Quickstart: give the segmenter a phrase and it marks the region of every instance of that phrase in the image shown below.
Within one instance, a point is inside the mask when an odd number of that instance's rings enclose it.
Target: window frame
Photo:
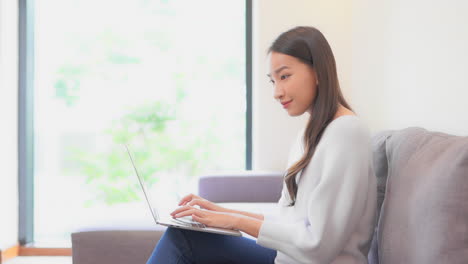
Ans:
[[[18,150],[18,169],[19,221],[18,238],[20,245],[25,245],[33,242],[34,228],[34,182],[33,173],[34,163],[33,154],[34,156],[33,111],[34,107],[33,102],[34,60],[34,4],[33,0],[19,0],[18,43],[19,47],[18,54]]]

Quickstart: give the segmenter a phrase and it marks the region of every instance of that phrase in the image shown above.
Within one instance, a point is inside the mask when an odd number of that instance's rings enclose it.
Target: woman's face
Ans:
[[[302,62],[295,57],[280,53],[274,52],[269,53],[270,67],[270,73],[268,75],[274,87],[274,98],[279,101],[284,109],[287,111],[290,116],[298,116],[309,110],[316,97],[317,87],[318,84],[315,70],[310,66]]]

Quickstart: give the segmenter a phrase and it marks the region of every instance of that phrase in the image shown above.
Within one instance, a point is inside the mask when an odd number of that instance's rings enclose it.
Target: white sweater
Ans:
[[[275,264],[305,263],[310,264],[342,264],[367,263],[367,257],[376,219],[377,195],[376,180],[373,167],[370,137],[370,132],[357,116],[346,115],[335,119],[327,126],[312,158],[309,164],[296,178],[298,185],[296,204],[292,207],[288,207],[290,199],[285,183],[278,205],[278,215],[266,215],[257,239],[257,244],[278,250]],[[300,133],[297,141],[290,153],[288,167],[299,159],[303,152],[302,133]]]

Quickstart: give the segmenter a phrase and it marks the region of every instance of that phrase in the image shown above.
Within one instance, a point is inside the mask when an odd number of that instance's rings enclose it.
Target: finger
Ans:
[[[171,213],[170,214],[170,215],[174,215],[183,211],[185,211],[193,208],[193,207],[186,205],[187,206],[183,206],[178,208]]]
[[[189,194],[182,198],[182,199],[179,203],[179,205],[185,205],[189,202],[194,199],[198,199],[201,197],[198,197],[198,196],[191,193],[192,194]]]
[[[192,218],[193,220],[206,225],[208,226],[208,219],[201,217],[198,216],[194,214],[192,214]]]
[[[206,217],[208,215],[208,211],[198,209],[194,208],[192,208],[192,209],[184,211],[175,215],[174,217],[177,218],[185,216],[189,216],[193,214],[197,215],[199,217]]]
[[[192,200],[192,194],[187,194],[189,195],[184,196],[180,201],[178,205],[184,205],[188,202]]]
[[[192,206],[198,206],[203,208],[207,208],[207,202],[206,200],[198,199],[194,199],[187,204],[187,205]]]
[[[172,216],[175,218],[181,218],[179,217],[189,216],[196,213],[195,211],[198,209],[192,209],[188,210],[185,211],[181,212],[180,212]]]
[[[189,195],[184,196],[179,203],[179,205],[184,205],[191,201],[192,199],[192,194],[187,194]]]

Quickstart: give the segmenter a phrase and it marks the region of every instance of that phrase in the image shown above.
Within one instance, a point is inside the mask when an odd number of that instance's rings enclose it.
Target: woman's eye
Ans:
[[[270,79],[269,82],[273,84],[275,83],[274,80]]]
[[[291,75],[284,75],[280,76],[280,79],[283,80],[289,77]]]

